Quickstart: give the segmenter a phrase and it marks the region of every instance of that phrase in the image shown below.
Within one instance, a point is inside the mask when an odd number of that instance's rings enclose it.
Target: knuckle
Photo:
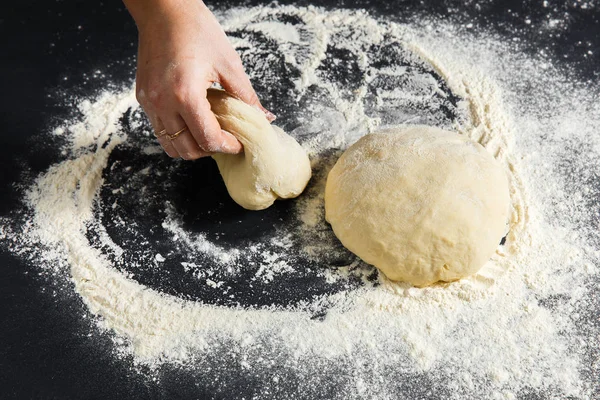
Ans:
[[[174,89],[172,93],[175,101],[179,104],[186,104],[188,101],[190,97],[190,93],[188,89],[186,87],[177,85]]]
[[[147,100],[145,92],[143,89],[137,88],[135,93],[136,99],[140,105],[144,106]]]
[[[194,82],[194,78],[184,76],[172,83],[170,87],[171,93],[175,101],[181,104],[185,104],[191,102],[198,94],[198,90]]]
[[[148,104],[154,107],[159,107],[163,104],[164,96],[163,94],[164,92],[161,86],[156,83],[152,83],[154,84],[149,85],[145,94],[144,93],[145,100]]]
[[[149,99],[148,98],[147,105],[148,105],[152,108],[156,109],[160,109],[163,103],[162,100],[162,96],[158,95],[156,95]]]

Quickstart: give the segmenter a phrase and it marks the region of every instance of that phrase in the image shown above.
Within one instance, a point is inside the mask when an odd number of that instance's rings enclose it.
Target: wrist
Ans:
[[[171,24],[175,24],[183,18],[189,18],[190,16],[197,15],[201,12],[210,12],[201,0],[123,0],[128,10],[132,16],[138,28],[139,32],[147,30],[149,28],[154,29],[158,27]]]

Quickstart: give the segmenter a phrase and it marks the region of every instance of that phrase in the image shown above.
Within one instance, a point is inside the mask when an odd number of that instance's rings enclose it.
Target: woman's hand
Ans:
[[[138,66],[136,80],[136,91],[137,99],[148,116],[162,146],[169,156],[192,160],[218,152],[235,154],[242,151],[242,145],[233,135],[221,129],[206,98],[207,90],[214,82],[218,82],[229,93],[264,112],[271,122],[275,117],[261,105],[244,69],[240,58],[231,45],[215,17],[200,0],[124,0],[137,24],[139,33]],[[186,130],[177,135],[185,126]]]

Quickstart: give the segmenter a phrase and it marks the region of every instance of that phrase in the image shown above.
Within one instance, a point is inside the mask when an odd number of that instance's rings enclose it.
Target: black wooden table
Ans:
[[[3,2],[0,14],[0,125],[3,131],[0,135],[0,215],[5,215],[18,205],[18,192],[12,184],[20,181],[23,173],[35,176],[54,162],[57,154],[38,152],[34,144],[48,125],[70,115],[69,107],[57,103],[49,95],[58,91],[80,95],[94,93],[106,81],[120,83],[131,82],[135,75],[136,27],[121,2],[64,0],[46,1],[21,1]],[[167,372],[159,386],[130,369],[129,363],[113,358],[111,339],[100,334],[91,342],[83,332],[90,332],[89,323],[67,308],[70,303],[74,311],[82,304],[74,293],[70,302],[53,302],[49,293],[43,290],[44,283],[24,261],[0,249],[0,398],[84,399],[165,398],[210,398],[215,396],[199,382],[191,382],[189,377]],[[444,0],[428,1],[327,0],[323,1],[279,2],[300,5],[316,4],[329,8],[363,8],[401,22],[413,15],[427,13],[487,27],[501,34],[518,31],[530,52],[546,47],[557,63],[571,69],[582,79],[600,82],[600,6],[583,9],[571,1],[549,1],[549,7],[541,7],[541,1],[501,1],[468,2]],[[562,19],[567,11],[571,27],[558,38],[540,34],[524,21],[528,18],[535,24],[551,13],[553,18]],[[240,382],[238,386],[215,397],[234,398],[240,392],[253,392],[252,382]],[[252,0],[208,5],[214,8],[236,5],[256,5],[262,2]],[[103,80],[86,80],[85,75],[99,69],[107,77]],[[593,51],[591,55],[584,56],[583,45]]]

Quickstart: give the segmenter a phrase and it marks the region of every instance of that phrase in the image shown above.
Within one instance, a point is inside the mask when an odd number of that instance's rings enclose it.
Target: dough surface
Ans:
[[[476,273],[492,255],[505,233],[510,202],[508,181],[499,163],[480,145],[461,135],[429,126],[415,126],[406,128],[397,128],[363,136],[342,155],[328,175],[325,194],[326,219],[343,245],[366,262],[375,266],[393,281],[404,281],[420,287],[440,281],[453,281]]]
[[[228,191],[233,200],[241,206],[250,210],[259,210],[267,208],[278,198],[293,198],[302,193],[311,176],[311,168],[309,159],[305,151],[294,139],[279,128],[271,125],[261,112],[221,90],[209,89],[207,97],[212,109],[222,129],[231,133],[243,144],[244,152],[234,155],[217,153],[212,156],[216,161]]]

